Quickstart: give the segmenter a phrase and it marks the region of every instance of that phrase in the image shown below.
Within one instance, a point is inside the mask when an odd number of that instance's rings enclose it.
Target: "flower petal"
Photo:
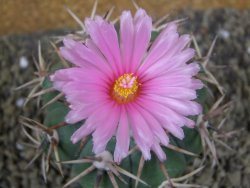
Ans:
[[[90,124],[84,123],[78,130],[74,132],[75,133],[71,136],[71,140],[73,144],[77,143],[77,142],[90,134],[94,131],[95,128],[96,127]]]
[[[114,134],[116,130],[120,116],[121,111],[118,105],[114,103],[112,105],[112,103],[109,105],[105,105],[106,109],[105,110],[107,111],[99,112],[105,114],[104,118],[100,121],[99,120],[98,126],[93,134],[93,144],[94,142],[93,150],[96,154],[100,153],[104,151],[108,142]],[[99,116],[102,116],[102,114],[99,114]],[[98,115],[96,118],[98,117],[99,119]]]
[[[100,50],[107,60],[107,61],[111,66],[115,72],[117,74],[115,75],[121,74],[122,69],[121,66],[121,57],[119,47],[118,38],[117,33],[114,27],[114,25],[108,23],[99,16],[96,16],[95,20],[87,19],[85,21],[86,28],[88,33],[89,33],[91,38],[96,45]]]
[[[160,143],[154,143],[154,146],[153,144],[152,149],[156,154],[159,160],[162,161],[166,160],[166,155],[159,144]]]
[[[130,140],[129,131],[130,133],[129,126],[128,117],[124,107],[122,107],[121,112],[121,116],[120,118],[118,127],[116,135],[116,145],[114,153],[114,158],[115,162],[120,163],[122,159],[126,157],[128,154]]]
[[[123,59],[123,63],[125,68],[125,72],[129,72],[134,73],[142,61],[143,57],[145,54],[148,47],[151,36],[152,25],[152,21],[151,19],[146,13],[143,9],[138,9],[133,20],[130,11],[124,11],[121,16],[120,26],[121,46],[121,52]]]
[[[74,40],[65,38],[64,41],[63,40],[65,46],[60,48],[60,52],[63,57],[67,60],[76,65],[83,68],[91,67],[96,69],[97,70],[102,73],[105,73],[107,77],[108,76],[112,73],[110,67],[109,68],[106,62],[101,58],[97,54],[93,49],[86,47],[83,43],[75,41]]]
[[[121,16],[120,19],[120,36],[121,40],[120,44],[121,52],[123,63],[124,70],[125,72],[129,72],[129,68],[132,58],[133,54],[134,42],[134,28],[133,19],[130,11],[123,11]]]
[[[151,158],[150,149],[154,142],[153,136],[150,130],[149,126],[142,115],[136,109],[133,105],[128,104],[127,107],[128,111],[128,115],[130,119],[131,127],[134,139],[141,151],[144,157],[144,159],[148,160]]]
[[[88,117],[86,121],[71,137],[71,141],[74,143],[78,142],[78,141],[91,133],[99,127],[101,126],[104,121],[107,117],[108,116],[108,112],[109,108],[107,107],[110,105],[106,104],[96,109],[93,110],[95,111],[91,113]]]
[[[144,72],[139,74],[140,75],[140,79],[144,82],[151,79],[156,78],[158,78],[158,76],[163,74],[167,74],[171,71],[172,71],[181,66],[185,65],[189,60],[193,58],[194,54],[194,50],[189,48],[185,50],[174,56],[170,58],[168,57],[164,57],[158,60],[157,63],[155,63],[151,66],[147,68]]]
[[[192,100],[196,98],[197,98],[196,91],[192,89],[181,87],[167,87],[167,86],[163,88],[161,87],[156,88],[152,87],[148,86],[150,87],[146,87],[142,88],[141,93],[142,94],[154,94],[165,97],[178,99],[187,100]]]
[[[152,21],[151,19],[146,13],[143,9],[138,9],[135,15],[134,22],[134,42],[133,53],[133,57],[131,61],[130,69],[129,71],[133,73],[138,67],[141,63],[143,57],[148,47],[150,41],[151,35],[152,25]]]
[[[160,142],[164,145],[167,146],[169,143],[169,139],[161,125],[149,111],[143,108],[143,105],[138,104],[134,103],[133,105],[136,105],[136,107],[141,114],[147,122],[151,131],[153,132],[155,138],[153,139],[158,140],[155,142]]]
[[[153,43],[141,67],[143,71],[150,66],[155,63],[167,53],[176,43],[178,39],[177,26],[175,23],[171,23],[167,25],[167,26],[160,34]]]

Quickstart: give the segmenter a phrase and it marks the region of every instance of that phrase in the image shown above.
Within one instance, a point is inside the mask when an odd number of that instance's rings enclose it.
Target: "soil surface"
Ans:
[[[72,27],[77,25],[72,19],[65,9],[65,7],[70,8],[82,21],[85,16],[89,16],[92,10],[94,4],[94,0],[72,0],[68,1],[56,0],[51,1],[47,0],[40,1],[26,0],[19,1],[13,0],[0,0],[0,21],[1,25],[0,30],[0,35],[5,35],[12,32],[13,34],[20,33],[40,31],[44,31],[50,29],[57,29],[67,27]],[[211,0],[207,1],[203,0],[159,0],[155,1],[149,0],[135,0],[141,8],[142,7],[149,12],[152,17],[159,18],[167,13],[171,13],[191,7],[198,10],[202,10],[210,8],[221,8],[226,7],[230,8],[243,9],[250,8],[250,0]],[[101,0],[98,4],[97,10],[99,14],[104,15],[111,7],[115,7],[113,17],[114,19],[120,14],[122,10],[127,9],[135,10],[134,6],[132,1],[116,0]]]
[[[227,101],[233,101],[233,108],[227,118],[224,129],[228,131],[235,130],[240,130],[232,137],[224,140],[233,150],[229,150],[219,144],[217,149],[220,165],[216,167],[207,166],[203,172],[193,178],[191,182],[209,186],[214,188],[221,187],[242,187],[246,188],[250,187],[250,110],[249,106],[250,102],[250,16],[250,10],[241,11],[230,9],[215,9],[217,10],[195,11],[185,11],[178,15],[178,18],[188,17],[188,19],[182,26],[183,32],[193,33],[197,40],[203,54],[205,55],[216,35],[218,37],[209,66],[212,71],[225,89]],[[48,63],[54,60],[53,48],[49,47],[49,37],[71,32],[67,30],[51,32],[43,33],[36,33],[24,35],[14,35],[0,38],[0,85],[1,91],[0,96],[0,113],[2,118],[0,120],[0,188],[17,188],[62,187],[68,177],[62,178],[55,169],[51,168],[48,178],[48,182],[46,185],[42,178],[40,166],[40,160],[38,160],[28,169],[24,169],[27,164],[34,155],[34,149],[24,145],[23,142],[28,142],[27,138],[23,135],[18,120],[20,115],[31,117],[38,116],[36,104],[33,102],[29,103],[25,108],[21,107],[28,93],[27,89],[19,91],[14,91],[14,88],[28,81],[33,77],[35,68],[33,64],[33,56],[37,58],[37,51],[38,39],[42,44],[43,53],[46,54],[45,59]]]

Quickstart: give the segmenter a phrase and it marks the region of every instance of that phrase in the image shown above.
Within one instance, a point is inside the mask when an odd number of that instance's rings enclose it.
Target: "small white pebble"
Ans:
[[[228,39],[230,36],[230,32],[226,30],[222,29],[221,28],[218,32],[218,35],[223,38],[226,39]]]
[[[29,63],[28,59],[26,58],[28,57],[22,56],[21,56],[19,60],[19,64],[20,68],[24,69],[28,67]]]
[[[247,53],[250,54],[250,47],[247,48]]]
[[[23,150],[24,148],[24,146],[22,144],[18,143],[16,143],[16,148],[19,150]]]
[[[16,106],[21,108],[22,106],[23,108],[24,100],[25,102],[24,98],[20,98],[16,100]]]

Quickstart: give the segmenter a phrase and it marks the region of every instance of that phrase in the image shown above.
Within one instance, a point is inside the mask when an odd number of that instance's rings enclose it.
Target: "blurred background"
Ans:
[[[67,181],[68,177],[62,178],[54,168],[50,171],[47,184],[43,182],[40,167],[42,161],[38,160],[28,169],[24,169],[34,154],[34,149],[30,148],[23,144],[28,141],[21,131],[18,121],[19,116],[23,115],[31,118],[39,116],[35,102],[31,102],[22,107],[29,90],[15,91],[14,88],[32,79],[35,69],[33,58],[37,59],[37,52],[38,40],[42,45],[42,51],[45,61],[49,63],[55,61],[55,53],[49,42],[54,37],[71,33],[80,28],[64,7],[70,8],[81,20],[90,15],[94,2],[93,0],[42,0],[0,0],[0,85],[1,91],[0,96],[0,188],[61,187]],[[220,187],[250,187],[250,85],[250,0],[160,0],[156,1],[150,0],[136,0],[137,4],[148,12],[155,20],[169,13],[169,20],[175,19],[186,18],[180,29],[182,33],[189,33],[195,36],[203,55],[207,53],[214,38],[218,36],[209,64],[210,69],[225,89],[226,101],[233,101],[233,110],[228,114],[224,127],[225,131],[236,130],[236,134],[223,140],[231,149],[218,144],[217,150],[220,164],[214,168],[208,167],[201,173],[193,178],[192,182],[215,188]],[[115,8],[112,18],[116,18],[122,10],[127,9],[135,11],[132,1],[112,0],[100,0],[96,12],[104,16],[111,7]]]

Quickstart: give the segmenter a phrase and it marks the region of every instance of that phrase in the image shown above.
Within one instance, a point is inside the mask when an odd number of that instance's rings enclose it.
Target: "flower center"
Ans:
[[[117,79],[116,80],[113,86],[112,94],[113,100],[114,98],[117,102],[122,104],[130,102],[134,100],[138,93],[139,88],[141,84],[138,81],[137,76],[133,76],[133,73],[129,73],[131,74],[125,74],[121,76]]]

